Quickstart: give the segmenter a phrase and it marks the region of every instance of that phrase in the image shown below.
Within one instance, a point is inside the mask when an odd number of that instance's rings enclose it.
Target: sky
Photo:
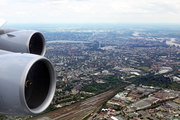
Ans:
[[[8,23],[180,23],[180,0],[0,0],[0,18],[4,19],[8,21]]]

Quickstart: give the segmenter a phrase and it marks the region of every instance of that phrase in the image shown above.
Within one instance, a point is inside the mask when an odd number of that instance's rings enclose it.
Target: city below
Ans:
[[[18,26],[14,27],[33,29],[42,32],[46,40],[46,52],[45,56],[52,62],[56,73],[56,91],[53,100],[48,108],[43,113],[33,116],[15,116],[1,115],[0,119],[14,119],[19,120],[23,119],[36,120],[113,120],[180,120],[180,39],[180,25],[170,24],[120,24],[75,24],[55,25],[40,26]]]

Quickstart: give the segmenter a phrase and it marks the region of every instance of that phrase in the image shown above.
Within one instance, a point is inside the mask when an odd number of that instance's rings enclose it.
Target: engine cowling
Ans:
[[[13,53],[4,51],[6,52],[1,52],[0,59],[0,114],[22,115],[24,115],[37,114],[42,112],[48,107],[51,102],[53,98],[56,86],[55,74],[54,69],[50,61],[46,58],[38,55],[30,54]]]
[[[44,36],[39,32],[31,30],[25,30],[7,29],[0,29],[0,48],[1,50],[5,50],[13,52],[30,53],[39,55],[44,56],[46,49],[46,44]]]

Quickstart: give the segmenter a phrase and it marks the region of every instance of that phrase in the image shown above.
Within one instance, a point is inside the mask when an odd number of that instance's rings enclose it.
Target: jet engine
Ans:
[[[40,32],[29,30],[4,29],[3,29],[0,29],[0,114],[19,115],[31,115],[40,113],[44,111],[48,107],[52,100],[54,96],[56,86],[56,82],[54,69],[52,63],[46,58],[42,56],[45,54],[46,49],[44,36]]]
[[[45,54],[46,46],[44,36],[39,32],[31,30],[25,30],[7,29],[0,29],[0,48],[1,50],[5,50],[13,52],[30,53],[40,55],[44,56],[43,55]]]
[[[43,111],[48,107],[51,102],[54,95],[56,84],[53,66],[52,65],[50,61],[46,58],[41,56],[31,54],[11,53],[8,53],[0,55],[0,114],[9,114],[20,115],[33,114],[37,114]]]

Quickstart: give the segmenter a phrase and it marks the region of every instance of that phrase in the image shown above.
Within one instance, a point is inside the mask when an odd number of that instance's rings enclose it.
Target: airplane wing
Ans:
[[[0,29],[7,21],[3,19],[0,19]]]

